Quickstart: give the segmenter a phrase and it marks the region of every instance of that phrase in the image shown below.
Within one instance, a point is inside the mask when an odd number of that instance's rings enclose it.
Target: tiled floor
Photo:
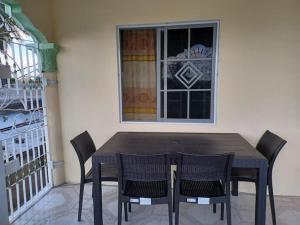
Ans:
[[[91,185],[86,185],[83,208],[83,217],[81,222],[77,222],[77,217],[79,185],[66,185],[53,189],[39,202],[12,224],[15,225],[81,225],[93,225],[93,213],[91,191]],[[212,206],[202,206],[181,204],[180,225],[205,225],[225,225],[226,221],[219,221],[220,211],[218,207],[218,214],[212,214]],[[167,206],[140,206],[134,205],[131,214],[129,214],[129,223],[123,220],[122,224],[135,225],[159,225],[168,224]],[[232,217],[233,225],[254,225],[254,196],[249,194],[240,194],[239,197],[232,197]],[[276,197],[276,204],[278,225],[296,225],[300,224],[300,198],[292,197]],[[113,186],[103,186],[103,191],[104,201],[103,205],[104,225],[113,225],[117,224],[117,187]],[[270,209],[268,203],[267,208],[267,224],[271,225]]]

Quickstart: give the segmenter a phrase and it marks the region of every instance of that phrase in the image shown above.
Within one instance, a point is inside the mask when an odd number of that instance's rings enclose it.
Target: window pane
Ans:
[[[170,89],[211,89],[212,65],[211,61],[205,60],[200,61],[187,61],[173,62],[169,62],[168,65],[167,88]]]
[[[167,117],[170,118],[179,118],[186,119],[187,117],[187,92],[168,92],[167,97]]]
[[[187,58],[188,40],[188,29],[170,29],[172,30],[168,30],[168,48],[168,59],[173,58]]]
[[[156,84],[157,86],[156,77],[156,29],[136,29],[132,30],[121,30],[121,51],[122,73],[123,115],[123,119],[126,121],[134,120],[135,121],[149,121],[157,119],[156,110],[157,106],[156,99]]]
[[[210,105],[211,99],[211,92],[209,91],[202,91],[204,92],[198,91],[193,91],[191,92],[190,93],[190,118],[193,119],[209,119],[210,117],[210,109],[211,103]]]
[[[190,57],[193,58],[211,58],[213,53],[213,30],[212,26],[207,28],[192,28],[191,31],[190,50]]]
[[[178,80],[178,76],[174,76],[178,73],[179,73],[179,76],[182,72],[186,72],[182,70],[185,68],[181,68],[185,65],[186,62],[168,62],[167,80],[167,89],[186,89],[186,85],[185,87],[182,81],[181,83],[180,77]]]
[[[160,117],[163,118],[164,118],[164,92],[161,92],[161,96],[160,94],[161,100],[160,98],[161,104],[161,113]]]
[[[164,90],[164,63],[161,63],[160,74],[160,76],[161,80],[160,78],[161,86],[161,88],[160,86],[161,90]]]
[[[211,89],[212,79],[212,62],[207,60],[204,60],[200,61],[193,61],[192,63],[195,67],[198,74],[200,74],[200,77],[196,77],[200,79],[198,79],[195,81],[191,87],[191,89]]]

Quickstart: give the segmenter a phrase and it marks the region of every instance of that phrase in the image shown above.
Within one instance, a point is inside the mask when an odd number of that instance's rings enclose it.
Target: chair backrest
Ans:
[[[74,138],[70,141],[74,148],[76,152],[79,159],[81,165],[85,165],[84,164],[92,155],[96,150],[95,144],[94,143],[91,137],[87,131],[85,131]]]
[[[170,179],[170,161],[168,155],[164,154],[156,155],[134,155],[117,153],[117,157],[119,176],[119,180],[123,187],[124,181],[128,180],[135,181],[164,181]]]
[[[177,175],[179,180],[205,181],[216,181],[221,180],[225,182],[230,181],[231,171],[233,160],[234,154],[210,155],[200,155],[190,154],[178,153]]]
[[[267,130],[260,139],[256,147],[257,150],[261,153],[267,158],[269,162],[269,166],[272,170],[272,167],[274,163],[276,158],[280,151],[284,146],[284,145],[288,142],[277,135]]]

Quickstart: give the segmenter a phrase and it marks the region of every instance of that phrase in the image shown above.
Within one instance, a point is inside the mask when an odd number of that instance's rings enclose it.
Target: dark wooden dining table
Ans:
[[[151,132],[119,132],[114,135],[92,155],[93,185],[94,225],[103,225],[102,208],[102,191],[100,179],[101,175],[101,163],[116,164],[116,153],[120,152],[128,154],[142,154],[146,155],[168,153],[170,156],[172,164],[176,165],[176,153],[180,152],[198,154],[218,154],[233,153],[235,154],[233,166],[243,168],[256,168],[258,172],[257,174],[258,184],[256,195],[255,212],[255,225],[265,225],[266,217],[266,195],[267,175],[268,163],[267,159],[252,146],[238,133],[173,133]]]

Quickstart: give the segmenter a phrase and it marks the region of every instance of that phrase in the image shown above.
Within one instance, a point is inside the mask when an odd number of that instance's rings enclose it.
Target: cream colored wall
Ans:
[[[45,35],[49,42],[53,42],[54,36],[52,18],[51,7],[51,3],[50,5],[51,0],[21,0],[17,2],[21,4],[23,13],[30,18],[31,22]]]
[[[117,131],[159,131],[202,132],[239,132],[254,145],[267,128],[287,139],[288,143],[278,158],[274,171],[275,194],[300,195],[300,151],[300,88],[300,0],[245,1],[241,0],[157,0],[145,1],[139,0],[117,1],[91,0],[87,1],[71,0],[53,0],[53,13],[55,40],[62,48],[58,56],[59,73],[58,71],[59,88],[66,181],[72,183],[79,183],[79,164],[69,139],[87,129],[95,140],[96,145],[100,146]],[[116,25],[139,24],[202,20],[220,19],[219,84],[217,99],[217,121],[215,125],[193,124],[120,124],[119,115],[117,64]],[[242,191],[251,191],[250,185],[244,185]]]

